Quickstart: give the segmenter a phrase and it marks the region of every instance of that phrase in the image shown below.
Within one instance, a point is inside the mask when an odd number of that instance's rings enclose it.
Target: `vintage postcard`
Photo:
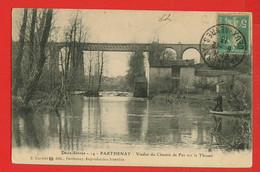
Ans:
[[[14,8],[12,12],[12,162],[20,164],[51,164],[74,165],[186,167],[243,167],[247,168],[252,166],[252,120],[254,116],[252,110],[252,14],[245,12],[154,11],[122,10],[55,9],[22,9]]]

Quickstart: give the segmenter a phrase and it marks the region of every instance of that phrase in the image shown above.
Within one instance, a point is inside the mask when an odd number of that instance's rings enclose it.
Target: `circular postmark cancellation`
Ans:
[[[211,67],[217,69],[228,69],[236,66],[242,62],[245,56],[247,49],[247,44],[244,36],[241,31],[240,31],[235,27],[231,25],[227,24],[218,24],[211,27],[203,34],[201,39],[200,42],[200,52],[202,57],[206,64],[207,64]]]

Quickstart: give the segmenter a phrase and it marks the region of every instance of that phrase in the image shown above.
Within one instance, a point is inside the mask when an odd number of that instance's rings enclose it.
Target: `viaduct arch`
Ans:
[[[148,43],[80,43],[80,50],[83,51],[105,51],[124,52],[133,52],[139,50],[139,51],[148,52],[152,48],[154,44]],[[191,48],[196,49],[199,53],[199,44],[184,44],[180,43],[176,44],[168,44],[158,43],[159,47],[166,49],[166,48],[170,48],[176,51],[176,55],[177,59],[182,59],[183,55],[183,54],[186,50]],[[60,49],[67,47],[67,43],[58,43],[52,42],[54,43],[49,43],[49,46],[53,46],[51,47],[56,51],[55,56],[58,56]],[[12,49],[15,50],[18,46],[19,42],[12,42]]]

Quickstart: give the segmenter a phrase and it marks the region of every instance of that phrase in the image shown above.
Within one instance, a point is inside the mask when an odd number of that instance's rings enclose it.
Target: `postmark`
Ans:
[[[247,43],[245,38],[242,32],[234,26],[227,24],[218,24],[213,26],[206,30],[206,31],[202,36],[200,42],[200,52],[202,57],[206,64],[207,64],[211,67],[217,69],[228,69],[236,66],[242,62],[245,56],[245,54],[247,50]]]

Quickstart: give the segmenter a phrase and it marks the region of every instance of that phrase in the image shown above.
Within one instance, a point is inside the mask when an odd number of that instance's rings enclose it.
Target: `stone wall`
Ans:
[[[195,87],[194,88],[195,75],[195,71],[194,67],[181,67],[180,70],[180,86],[181,88],[190,89],[194,89]]]

